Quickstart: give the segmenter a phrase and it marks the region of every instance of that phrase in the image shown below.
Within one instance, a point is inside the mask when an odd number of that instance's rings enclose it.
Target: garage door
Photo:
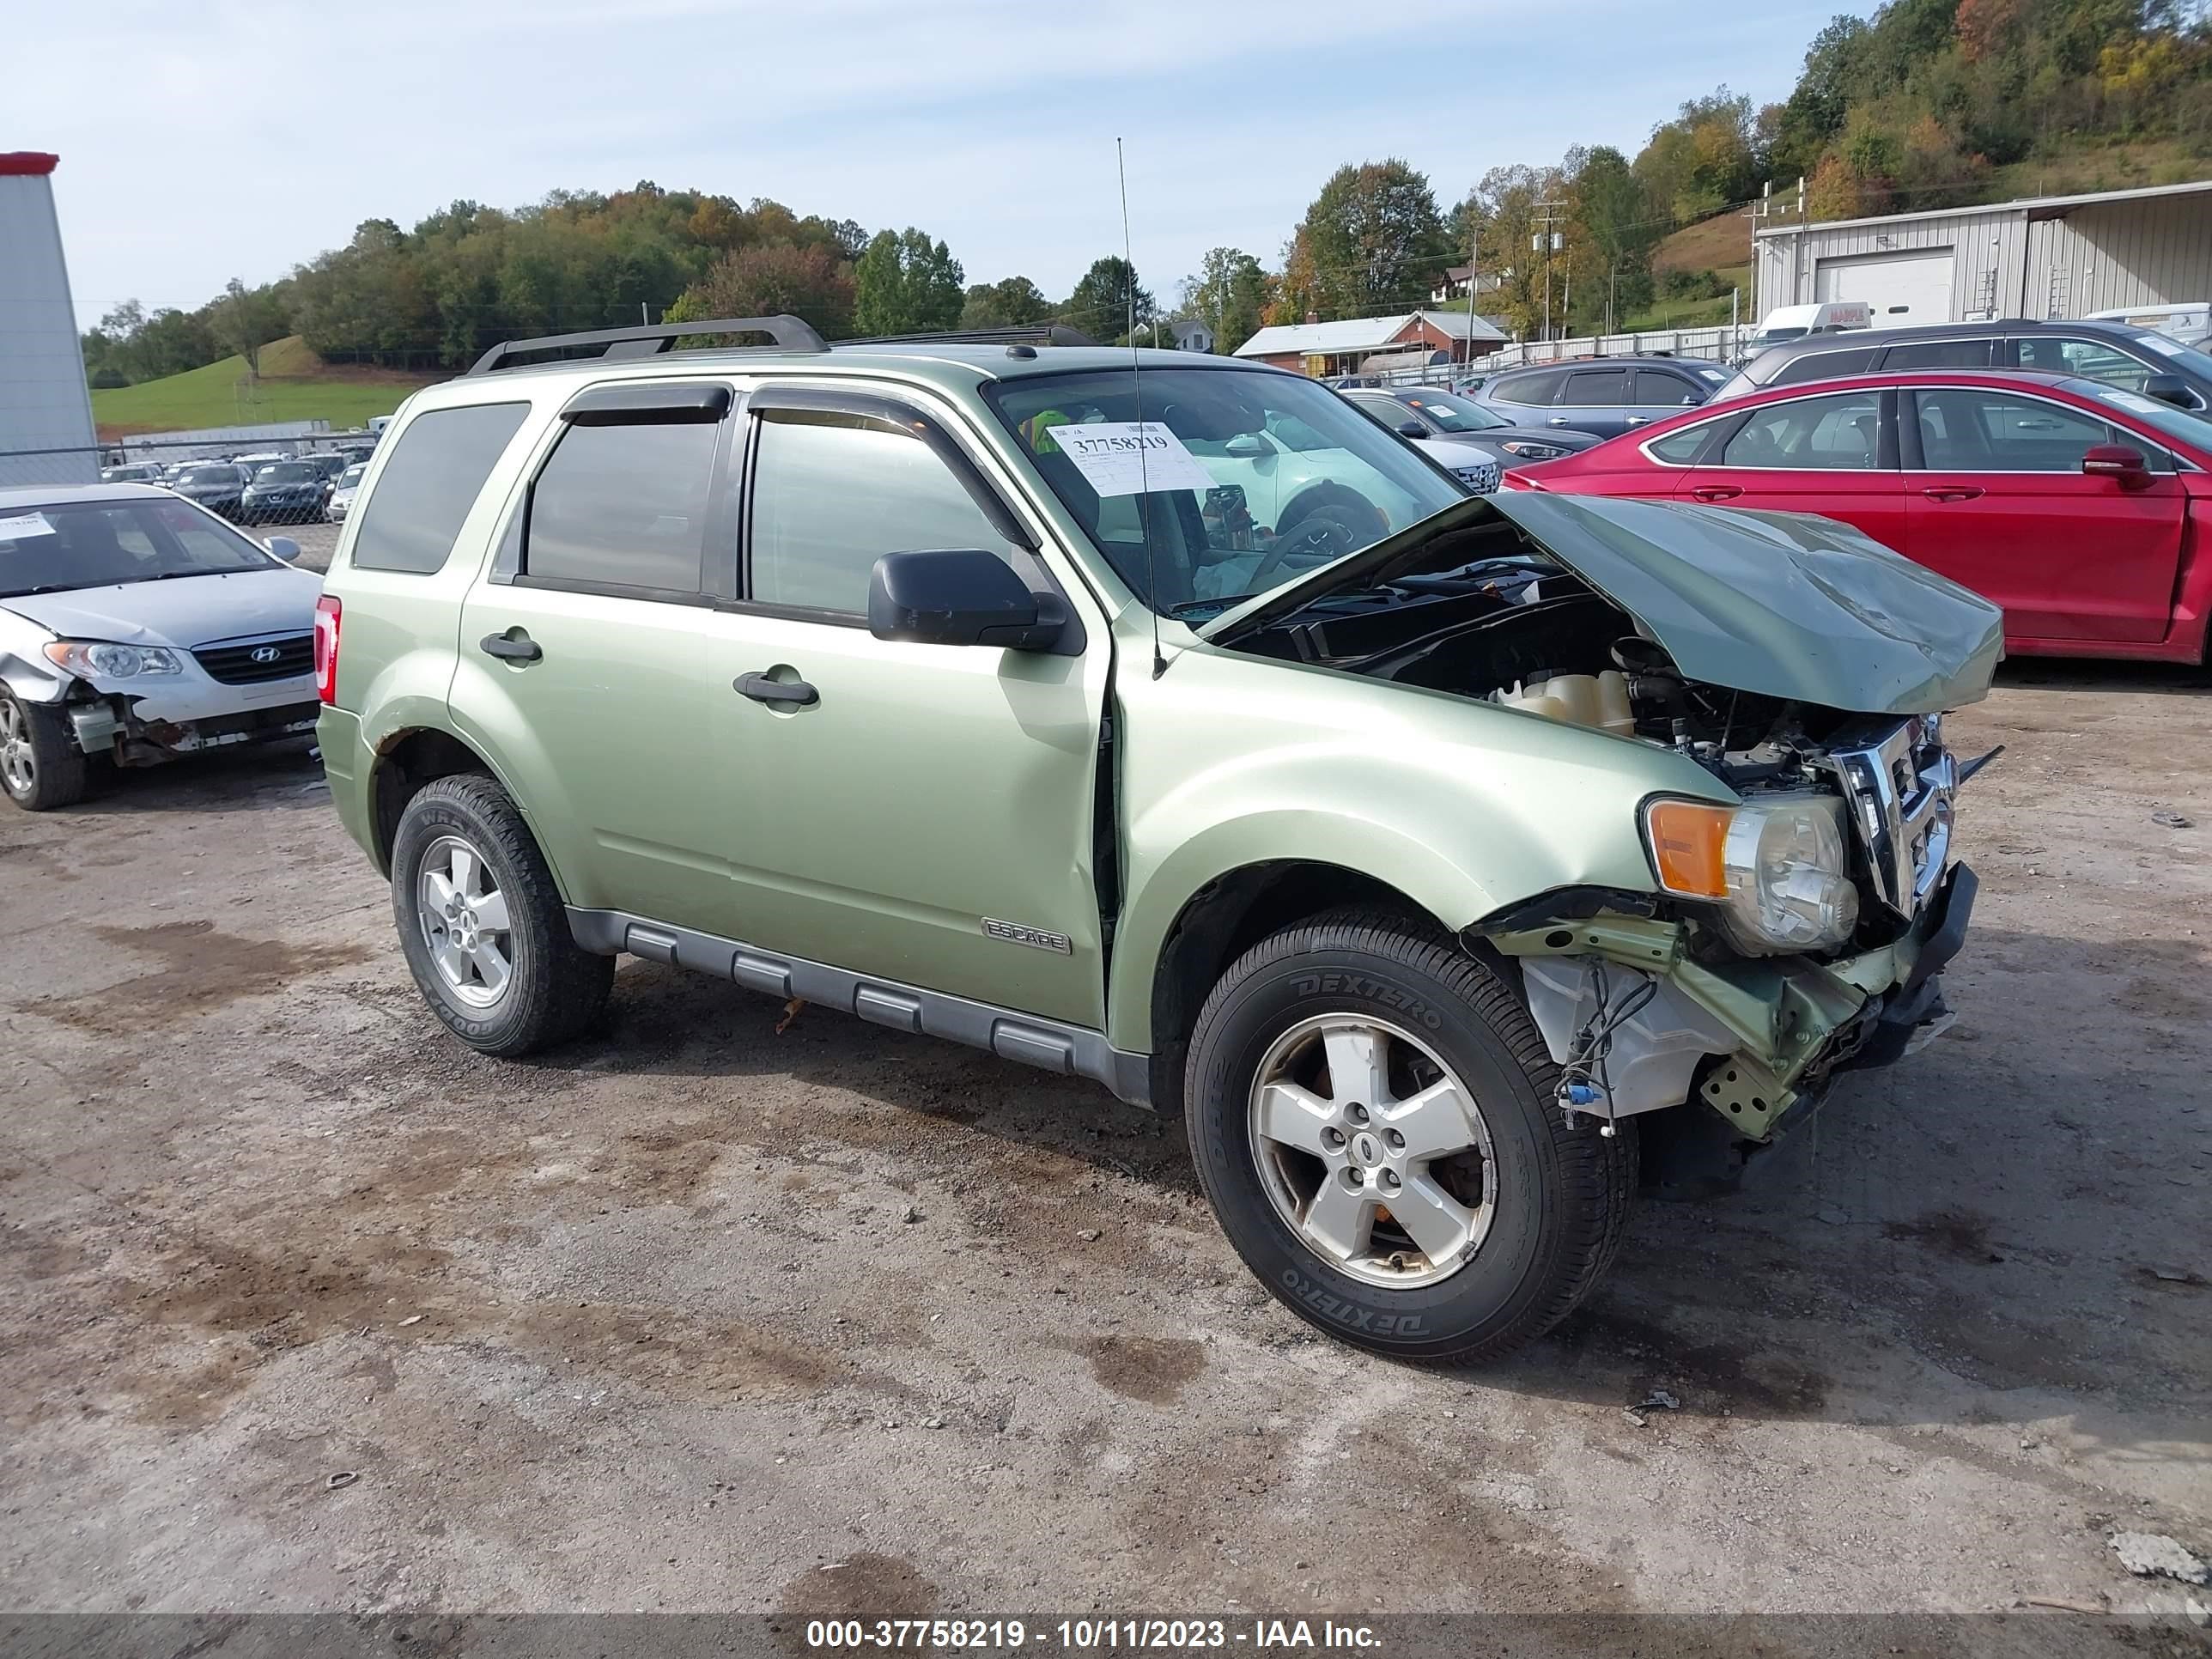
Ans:
[[[1872,307],[1875,328],[1950,322],[1954,259],[1952,250],[1948,249],[1819,260],[1816,268],[1816,298],[1820,301],[1862,301]]]

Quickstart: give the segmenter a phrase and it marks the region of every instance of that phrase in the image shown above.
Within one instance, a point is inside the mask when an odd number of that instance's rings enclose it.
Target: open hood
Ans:
[[[2001,608],[1840,523],[1811,515],[1750,511],[1643,500],[1510,491],[1468,501],[1216,617],[1199,630],[1201,638],[1224,644],[1279,622],[1329,594],[1365,590],[1425,568],[1424,556],[1437,535],[1496,514],[1638,622],[1692,680],[1857,713],[1900,714],[1936,712],[1982,699],[2003,649]]]

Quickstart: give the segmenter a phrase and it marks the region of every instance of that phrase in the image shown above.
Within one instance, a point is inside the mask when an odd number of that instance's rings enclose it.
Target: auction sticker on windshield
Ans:
[[[18,541],[55,533],[52,524],[40,513],[31,513],[0,518],[0,541]]]
[[[1158,422],[1058,423],[1050,428],[1050,439],[1071,459],[1094,490],[1103,498],[1166,490],[1206,490],[1213,487],[1214,479],[1172,432]]]

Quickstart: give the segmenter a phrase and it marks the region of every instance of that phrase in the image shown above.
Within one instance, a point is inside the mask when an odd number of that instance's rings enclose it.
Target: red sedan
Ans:
[[[2204,662],[2212,599],[2212,420],[2120,388],[2079,378],[2037,374],[1928,370],[1853,377],[1766,391],[1680,414],[1567,458],[1508,472],[1508,487],[1616,495],[1671,497],[1739,507],[1814,513],[1852,524],[1875,539],[2002,605],[2008,651],[2020,653]]]

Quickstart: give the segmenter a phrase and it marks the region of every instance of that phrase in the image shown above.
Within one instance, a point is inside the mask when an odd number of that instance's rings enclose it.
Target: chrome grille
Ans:
[[[311,673],[313,668],[312,635],[300,635],[203,647],[191,653],[199,665],[214,680],[230,684],[252,684]]]
[[[1941,880],[1947,863],[1957,780],[1957,763],[1941,741],[1941,715],[1927,715],[1848,735],[1830,750],[1829,759],[1838,770],[1846,805],[1866,853],[1876,892],[1889,907],[1905,918],[1913,917]]]
[[[1452,470],[1461,482],[1475,494],[1486,495],[1496,492],[1500,485],[1503,472],[1500,465],[1495,462],[1455,466]]]

